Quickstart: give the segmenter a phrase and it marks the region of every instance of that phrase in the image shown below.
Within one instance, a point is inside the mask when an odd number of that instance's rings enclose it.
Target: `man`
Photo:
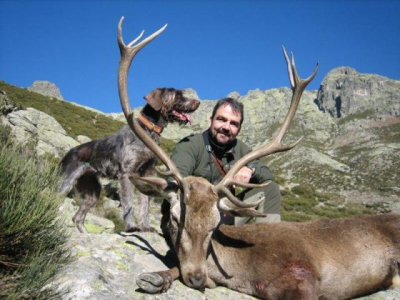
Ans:
[[[173,151],[171,158],[174,163],[183,177],[191,175],[206,178],[211,184],[217,184],[222,178],[225,172],[239,159],[252,150],[241,141],[236,138],[240,131],[243,120],[243,104],[232,98],[222,98],[216,105],[213,110],[210,120],[210,127],[202,134],[196,134],[186,137],[178,143]],[[267,218],[257,218],[255,222],[280,222],[280,216],[281,196],[278,185],[272,181],[268,186],[262,188],[248,189],[239,194],[238,198],[253,202],[261,198],[265,195],[265,199],[263,203],[259,205],[258,210],[267,214]],[[269,180],[273,180],[273,176],[270,170],[262,163],[258,159],[245,166],[236,174],[235,179],[243,182],[260,183]],[[221,217],[221,222],[225,224],[242,224],[248,221],[248,218],[235,218],[222,214]]]

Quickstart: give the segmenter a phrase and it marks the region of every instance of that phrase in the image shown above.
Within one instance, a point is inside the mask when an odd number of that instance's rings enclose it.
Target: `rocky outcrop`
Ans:
[[[5,115],[16,109],[14,102],[7,96],[6,92],[0,90],[0,115]]]
[[[362,203],[367,205],[384,204],[385,209],[400,213],[399,167],[400,163],[400,93],[399,82],[378,75],[360,74],[352,68],[337,68],[327,74],[318,91],[305,91],[296,115],[283,144],[288,144],[304,135],[300,144],[289,152],[277,154],[264,160],[274,173],[285,180],[286,188],[307,183],[319,191],[335,193],[344,199],[345,203]],[[88,213],[86,225],[90,235],[79,234],[70,219],[78,207],[68,197],[61,209],[71,233],[69,245],[73,253],[73,261],[59,276],[55,284],[61,288],[71,288],[65,299],[251,299],[251,297],[222,288],[208,289],[203,293],[187,288],[178,280],[167,293],[154,296],[141,293],[134,280],[142,272],[166,269],[171,263],[164,240],[156,234],[136,234],[127,237],[113,233],[114,227],[110,221]],[[265,90],[253,90],[242,96],[233,91],[230,95],[243,102],[245,107],[245,117],[240,138],[254,148],[267,141],[276,133],[287,111],[292,93],[288,88]],[[3,121],[12,127],[15,136],[23,141],[33,139],[39,153],[46,151],[57,155],[79,143],[74,140],[55,142],[66,137],[65,131],[44,113],[31,109],[13,112],[8,108]],[[163,133],[163,137],[176,141],[194,132],[200,132],[207,128],[209,119],[216,100],[203,100],[199,108],[193,115],[194,123],[192,127],[169,125]],[[151,200],[151,225],[158,229],[160,222],[160,204]],[[400,291],[385,291],[364,299],[400,299]],[[106,200],[102,206],[120,210],[118,201]],[[108,193],[116,194],[118,187],[111,184]],[[125,120],[121,113],[113,116]],[[196,92],[190,89],[189,95],[196,96]],[[79,137],[80,143],[87,140]],[[0,107],[13,107],[0,104]]]
[[[60,100],[63,100],[63,98],[58,87],[55,84],[48,81],[42,81],[38,80],[33,83],[28,89],[29,90],[40,94],[46,96],[53,98],[56,98]]]
[[[139,233],[128,236],[106,234],[73,234],[67,246],[72,249],[72,261],[59,275],[53,283],[61,290],[70,289],[63,299],[76,300],[95,299],[99,300],[118,299],[124,300],[139,299],[157,299],[174,300],[178,299],[205,300],[203,299],[214,300],[226,299],[230,300],[243,299],[256,299],[222,287],[214,289],[206,289],[204,293],[187,287],[181,281],[175,281],[166,293],[155,295],[143,293],[136,284],[136,279],[141,273],[168,269],[173,260],[164,239],[155,233]]]
[[[25,110],[18,110],[1,117],[2,123],[10,127],[12,135],[19,144],[33,143],[37,155],[51,154],[57,157],[62,157],[70,148],[79,144],[76,140],[68,136],[66,132],[58,122],[52,117],[40,111],[33,108],[28,108]]]
[[[387,78],[382,76],[369,74],[361,74],[349,67],[341,67],[332,70],[327,74],[322,83],[318,95],[317,103],[322,110],[337,118],[344,117],[354,114],[358,114],[366,111],[370,111],[374,113],[385,114],[396,116],[400,116],[400,81]]]
[[[58,275],[52,283],[60,290],[67,291],[62,299],[69,300],[84,300],[95,299],[99,300],[118,299],[124,300],[137,299],[157,299],[174,300],[178,299],[203,300],[214,300],[226,299],[230,300],[243,299],[257,299],[223,287],[212,289],[206,289],[202,292],[189,288],[177,279],[166,293],[155,295],[145,294],[136,284],[136,279],[141,273],[166,270],[174,265],[175,261],[164,239],[160,234],[150,233],[118,234],[112,233],[112,227],[108,220],[96,217],[89,213],[85,224],[90,234],[81,234],[73,225],[71,219],[76,210],[72,199],[67,198],[60,210],[60,215],[70,233],[70,237],[67,246],[71,251],[72,260]],[[400,298],[400,290],[380,292],[362,299],[367,300],[391,300]],[[160,221],[158,217],[159,204],[151,201],[151,225],[155,228],[159,228]],[[138,200],[135,198],[135,206]]]

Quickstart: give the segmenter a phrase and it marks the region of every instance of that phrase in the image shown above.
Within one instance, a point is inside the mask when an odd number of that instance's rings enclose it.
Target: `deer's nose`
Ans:
[[[203,272],[202,272],[198,270],[194,274],[190,274],[189,277],[190,282],[193,286],[195,288],[202,288],[204,284],[204,276]]]

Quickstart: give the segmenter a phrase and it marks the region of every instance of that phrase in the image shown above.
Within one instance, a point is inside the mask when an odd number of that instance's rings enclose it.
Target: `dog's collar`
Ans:
[[[155,124],[147,119],[142,113],[140,113],[138,118],[140,122],[141,123],[148,129],[160,135],[162,132],[164,128],[165,127],[160,126],[156,124]]]

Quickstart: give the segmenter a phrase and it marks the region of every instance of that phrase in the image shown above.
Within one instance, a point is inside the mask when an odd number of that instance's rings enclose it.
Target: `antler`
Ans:
[[[319,65],[318,62],[311,76],[306,79],[301,79],[298,75],[295,64],[293,52],[291,56],[291,60],[290,61],[284,47],[282,47],[288,70],[289,78],[293,94],[289,110],[283,123],[277,135],[272,141],[256,150],[249,153],[238,161],[234,165],[225,176],[215,187],[215,191],[219,194],[224,194],[235,204],[241,207],[247,207],[244,203],[239,200],[229,191],[228,186],[235,185],[252,188],[264,186],[270,182],[259,184],[250,184],[242,183],[234,179],[234,177],[239,170],[250,162],[262,157],[275,153],[286,151],[292,149],[300,142],[301,138],[293,144],[288,146],[283,146],[281,142],[296,112],[302,94],[307,85],[310,83],[315,76],[318,70]],[[254,203],[254,208],[257,203]]]
[[[120,100],[123,111],[128,123],[128,124],[133,131],[152,152],[166,165],[169,170],[166,174],[174,177],[183,193],[187,198],[189,190],[182,177],[174,164],[169,157],[149,135],[142,128],[134,117],[134,115],[130,107],[130,103],[127,90],[127,80],[129,69],[133,59],[138,52],[150,42],[164,31],[167,26],[167,24],[139,43],[135,45],[135,44],[143,35],[144,31],[141,32],[139,36],[126,46],[122,37],[122,25],[124,18],[123,16],[120,20],[118,27],[118,41],[121,56],[118,73],[118,87]]]

